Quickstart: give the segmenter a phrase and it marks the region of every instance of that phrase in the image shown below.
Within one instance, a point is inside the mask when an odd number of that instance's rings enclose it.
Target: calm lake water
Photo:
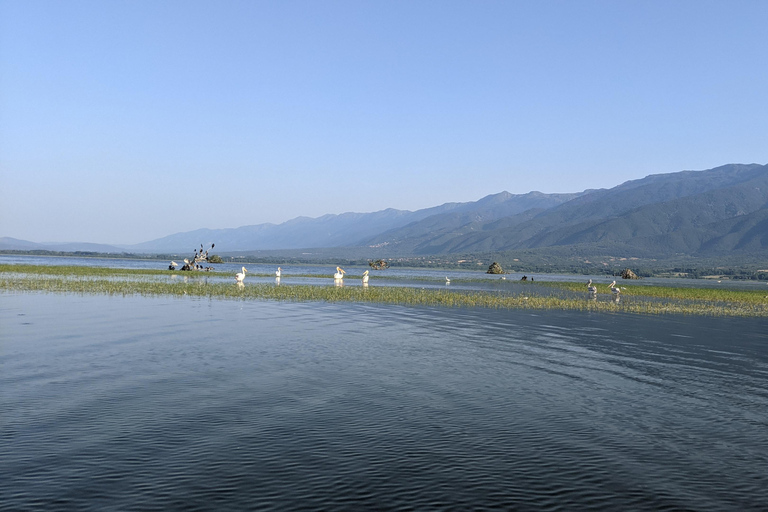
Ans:
[[[765,510],[768,503],[768,320],[747,319],[448,309],[390,306],[0,292],[0,510],[681,510]]]

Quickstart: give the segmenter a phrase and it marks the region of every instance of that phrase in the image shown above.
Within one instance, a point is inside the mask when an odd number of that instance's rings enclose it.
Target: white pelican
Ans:
[[[171,261],[169,266],[169,270],[175,270],[178,264],[174,261]]]
[[[337,266],[336,268],[337,272],[334,275],[334,279],[339,280],[343,279],[345,273],[347,273],[344,270]]]
[[[277,271],[275,272],[276,278],[280,278],[281,276],[281,267],[278,267]]]
[[[616,281],[615,280],[611,283],[610,287],[611,291],[614,295],[614,296],[618,296],[621,292],[621,289],[615,286],[616,285]]]
[[[363,272],[362,281],[363,284],[367,284],[369,280],[369,271],[367,270]]]
[[[242,272],[236,274],[235,276],[236,282],[241,283],[242,283],[245,277],[245,272],[246,274],[247,270],[245,267],[242,267]]]
[[[450,284],[450,280],[446,275],[446,285]]]
[[[595,285],[592,284],[592,280],[590,278],[587,284],[588,292],[591,294],[595,294],[597,293],[597,289]]]

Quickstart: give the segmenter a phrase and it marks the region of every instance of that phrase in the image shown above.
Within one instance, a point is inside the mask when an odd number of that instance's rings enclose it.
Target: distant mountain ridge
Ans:
[[[188,251],[202,243],[215,242],[222,251],[241,251],[341,247],[365,245],[365,241],[380,233],[403,227],[427,219],[447,215],[468,221],[472,219],[492,220],[515,214],[534,207],[547,208],[566,202],[580,194],[544,194],[535,192],[519,195],[504,192],[483,198],[476,202],[458,203],[446,203],[439,206],[413,211],[389,209],[371,213],[357,213],[329,214],[317,218],[299,217],[280,224],[263,224],[226,229],[203,229],[176,234],[124,248],[133,252],[150,252],[171,253]]]
[[[686,171],[678,173],[655,175],[625,183],[611,189],[588,191],[563,204],[544,210],[525,212],[489,222],[466,223],[459,226],[447,224],[431,225],[429,233],[412,225],[406,229],[394,230],[372,238],[367,243],[400,247],[402,252],[417,254],[502,251],[559,246],[574,246],[589,247],[596,252],[617,251],[633,251],[642,255],[709,254],[740,250],[761,251],[768,249],[767,239],[760,234],[761,220],[768,203],[768,166],[731,164],[707,171]]]
[[[571,247],[597,254],[624,254],[650,258],[674,255],[708,256],[734,253],[768,255],[768,164],[728,164],[714,169],[651,175],[607,189],[599,189],[567,194],[546,194],[538,192],[517,195],[506,192],[490,195],[473,202],[451,203],[415,211],[388,209],[370,213],[346,213],[315,218],[299,217],[280,224],[263,224],[224,229],[202,229],[176,234],[135,245],[114,247],[95,244],[65,244],[45,245],[5,238],[0,240],[0,249],[30,250],[35,249],[80,251],[180,254],[190,253],[200,245],[215,242],[217,251],[222,254],[252,251],[345,248],[368,248],[372,252],[403,256],[436,254],[502,252],[515,250]]]
[[[0,250],[17,251],[29,251],[40,250],[58,252],[84,252],[107,253],[122,253],[126,251],[118,246],[103,244],[75,242],[63,243],[37,243],[10,237],[0,237]]]

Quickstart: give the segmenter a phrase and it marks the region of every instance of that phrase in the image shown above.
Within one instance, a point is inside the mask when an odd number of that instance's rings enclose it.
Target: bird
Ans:
[[[612,293],[616,296],[617,296],[621,293],[621,289],[618,287],[616,287],[616,282],[615,280],[611,283],[610,288]]]
[[[592,284],[592,280],[590,279],[587,284],[588,292],[591,294],[595,294],[597,293],[597,289],[595,285]]]
[[[367,284],[369,280],[369,271],[367,270],[363,272],[362,281],[363,284]]]
[[[281,277],[281,267],[278,267],[278,268],[275,273],[277,279]]]
[[[345,273],[347,273],[344,270],[337,266],[336,268],[337,272],[334,275],[334,279],[339,280],[343,279]]]
[[[446,275],[446,285],[450,284],[450,280]]]
[[[171,261],[169,266],[169,270],[175,270],[177,266],[177,263],[175,261]]]
[[[242,267],[242,272],[236,274],[235,276],[236,282],[241,283],[242,283],[245,277],[245,272],[246,274],[247,270],[245,267]]]

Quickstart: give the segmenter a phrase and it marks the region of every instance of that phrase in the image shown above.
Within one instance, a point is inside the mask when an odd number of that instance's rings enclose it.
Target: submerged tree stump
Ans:
[[[489,267],[486,273],[489,274],[504,274],[506,273],[502,268],[497,262],[493,262]]]
[[[623,270],[621,274],[621,278],[624,279],[640,279],[631,269],[627,268],[627,269]]]
[[[389,265],[385,260],[382,259],[374,261],[369,261],[369,265],[372,269],[377,270],[381,270],[389,268]]]

